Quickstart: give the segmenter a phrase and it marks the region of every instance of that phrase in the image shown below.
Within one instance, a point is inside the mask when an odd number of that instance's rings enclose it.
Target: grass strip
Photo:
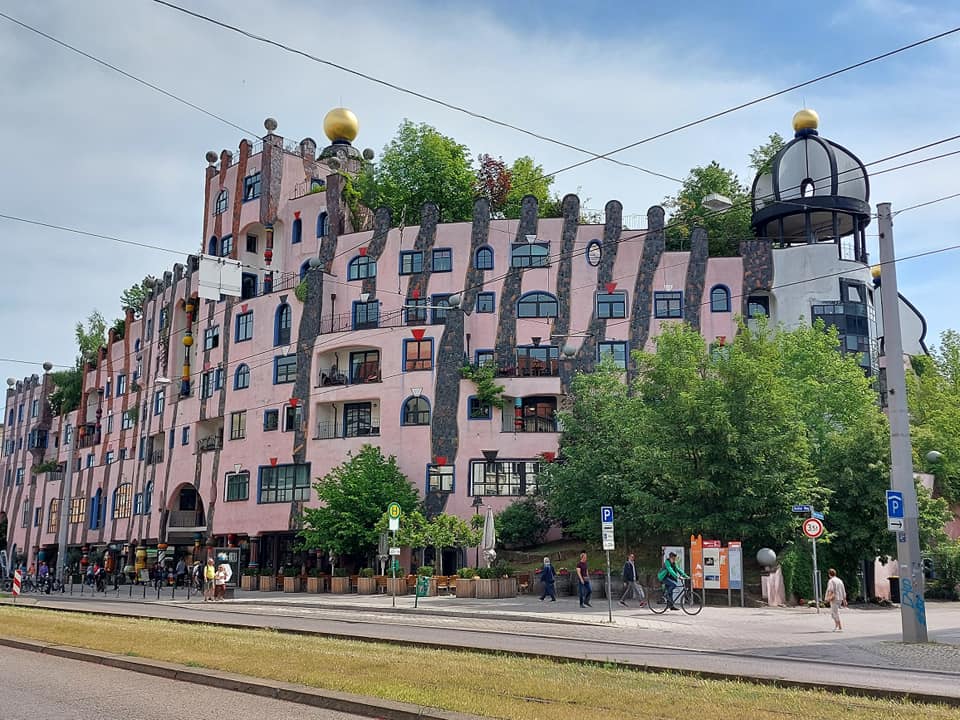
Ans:
[[[586,713],[599,711],[606,720],[625,720],[640,717],[677,720],[743,717],[753,720],[794,717],[805,720],[861,719],[956,720],[957,709],[944,706],[842,696],[827,692],[778,688],[738,682],[707,680],[690,676],[646,673],[629,669],[448,650],[440,650],[286,634],[264,629],[237,629],[153,619],[109,618],[2,605],[0,609],[0,627],[5,635],[236,673],[490,717],[520,720],[582,720]]]

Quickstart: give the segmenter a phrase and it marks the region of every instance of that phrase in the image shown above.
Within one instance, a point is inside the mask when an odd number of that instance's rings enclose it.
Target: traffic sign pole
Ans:
[[[815,538],[811,539],[812,547],[813,580],[813,586],[814,590],[817,614],[820,614],[820,578],[818,569],[817,550],[817,542]]]
[[[608,621],[612,624],[611,572],[610,565],[610,550],[615,549],[614,532],[614,521],[613,508],[610,506],[601,506],[601,531],[603,547],[606,554],[606,593],[608,601]]]

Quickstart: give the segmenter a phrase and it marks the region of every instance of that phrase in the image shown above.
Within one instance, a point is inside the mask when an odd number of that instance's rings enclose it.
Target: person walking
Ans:
[[[208,558],[206,566],[204,568],[204,601],[214,601],[216,573],[216,568],[214,562],[214,558]]]
[[[592,588],[588,573],[587,552],[581,552],[580,559],[576,567],[580,605],[581,608],[586,607],[592,607],[590,601],[592,597]]]
[[[640,607],[645,607],[645,595],[643,590],[637,581],[637,573],[635,565],[635,553],[630,553],[627,560],[624,565],[622,573],[622,577],[624,585],[624,591],[619,601],[620,606],[627,607],[626,600],[628,596],[635,596],[638,601]]]
[[[556,593],[555,589],[556,573],[552,565],[549,557],[543,557],[543,566],[540,572],[540,578],[543,585],[542,593],[539,601],[543,601],[548,594],[552,602],[556,602]]]
[[[184,587],[185,578],[187,569],[185,559],[181,556],[177,563],[175,571],[176,581],[176,587]]]
[[[677,564],[677,554],[674,552],[670,552],[661,569],[658,573],[658,578],[664,585],[666,589],[664,593],[670,610],[678,611],[681,609],[676,607],[675,600],[677,596],[677,589],[680,585],[681,581],[689,578]]]
[[[847,599],[845,586],[842,580],[838,577],[835,569],[831,568],[827,571],[829,579],[826,587],[825,600],[830,606],[831,612],[831,616],[835,624],[834,632],[842,631],[842,625],[840,617],[840,607],[847,607]]]

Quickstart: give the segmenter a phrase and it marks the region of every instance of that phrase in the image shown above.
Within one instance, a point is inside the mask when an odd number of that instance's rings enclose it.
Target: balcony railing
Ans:
[[[327,421],[317,423],[317,430],[314,440],[330,439],[354,437],[368,437],[380,435],[379,419],[376,418],[371,420],[369,425],[363,424],[348,424],[345,429],[342,421],[338,422]]]
[[[548,361],[522,359],[515,365],[506,365],[498,366],[497,371],[497,377],[558,377],[560,373],[560,361],[556,359],[552,359]]]
[[[169,512],[168,527],[173,528],[190,528],[205,527],[204,513],[202,511],[190,510],[173,510]]]
[[[147,464],[157,464],[163,462],[164,456],[163,450],[155,450],[147,456]]]
[[[308,195],[321,193],[325,191],[326,185],[324,181],[316,179],[312,179],[301,182],[295,185],[294,189],[289,199],[295,200]]]
[[[321,368],[318,380],[318,387],[375,383],[381,382],[381,368],[379,362],[368,362],[354,368],[352,377],[339,371],[338,367]]]
[[[57,470],[55,471],[49,471],[46,473],[47,477],[47,481],[63,481],[66,473],[62,470]]]
[[[534,416],[515,420],[509,427],[505,425],[502,432],[545,433],[554,433],[558,432],[557,421],[553,418],[549,418]]]
[[[222,448],[223,440],[219,435],[204,437],[197,441],[197,448],[198,452],[216,451]]]
[[[92,434],[85,434],[83,437],[79,438],[79,448],[87,448],[92,447],[100,443],[100,433],[94,433]]]

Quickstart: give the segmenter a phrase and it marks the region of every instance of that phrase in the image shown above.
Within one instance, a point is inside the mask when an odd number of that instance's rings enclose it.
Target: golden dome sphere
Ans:
[[[359,122],[355,114],[350,110],[346,108],[334,108],[327,113],[324,119],[324,131],[326,135],[331,142],[342,141],[351,142],[357,137],[359,128]]]
[[[185,347],[189,347],[193,345],[193,340],[192,336],[188,335],[187,335],[183,338],[182,342]]]
[[[808,129],[817,130],[819,123],[819,116],[815,110],[804,108],[797,112],[793,118],[793,127],[796,132]]]
[[[880,277],[882,271],[880,265],[873,265],[870,270],[872,278],[876,279]]]

